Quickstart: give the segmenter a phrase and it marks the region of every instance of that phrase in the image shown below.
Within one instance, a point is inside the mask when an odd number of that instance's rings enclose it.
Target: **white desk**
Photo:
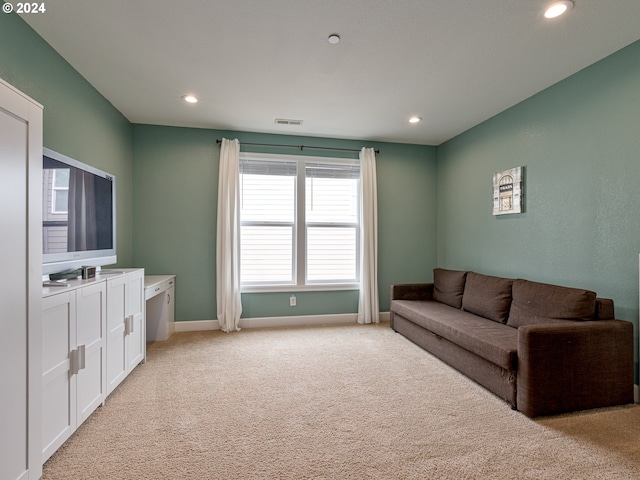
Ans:
[[[145,279],[146,321],[146,339],[148,342],[153,341],[166,341],[174,333],[175,305],[175,275],[147,275]]]

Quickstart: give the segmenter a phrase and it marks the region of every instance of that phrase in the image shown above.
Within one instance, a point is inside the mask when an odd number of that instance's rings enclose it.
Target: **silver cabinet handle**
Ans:
[[[78,367],[78,351],[79,350],[75,349],[71,351],[70,352],[69,356],[70,362],[70,374],[73,375],[77,374],[79,370]]]
[[[85,345],[82,345],[75,349],[70,352],[70,374],[74,375],[80,373],[78,372],[86,367],[86,362]]]
[[[82,345],[78,347],[78,361],[79,359],[78,371],[86,368],[86,354],[85,350],[86,350],[85,345]]]
[[[124,331],[125,336],[131,334],[134,330],[134,326],[133,315],[132,315],[125,317],[125,333]]]

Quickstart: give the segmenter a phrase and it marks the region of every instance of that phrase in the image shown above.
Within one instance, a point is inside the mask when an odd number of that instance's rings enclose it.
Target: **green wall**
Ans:
[[[417,281],[429,276],[435,265],[436,251],[436,151],[434,147],[277,135],[144,125],[133,125],[134,160],[134,264],[146,267],[148,274],[176,274],[180,294],[176,295],[176,321],[216,319],[215,284],[215,252],[219,150],[216,138],[238,138],[240,142],[319,146],[358,149],[364,146],[372,146],[382,151],[377,156],[379,226],[379,282],[381,311],[389,311],[389,284],[396,282]],[[289,293],[255,293],[242,295],[244,318],[342,313],[357,313],[358,294],[354,291],[333,292],[297,292],[297,307],[289,307]],[[243,146],[242,151],[315,155],[340,155],[336,152]]]
[[[118,266],[132,266],[132,125],[119,112],[53,49],[18,16],[13,14],[0,14],[0,77],[44,106],[44,146],[115,175],[117,180],[117,230]]]
[[[633,322],[638,332],[638,265],[640,249],[640,196],[637,191],[640,180],[640,41],[591,66],[438,147],[438,264],[444,267],[473,270],[487,274],[517,277],[595,290],[599,296],[615,299],[616,317]],[[525,214],[492,217],[492,173],[516,166],[525,166]]]
[[[640,174],[640,41],[620,51],[438,147],[285,136],[130,124],[108,101],[15,14],[0,14],[0,77],[44,105],[44,146],[112,173],[118,178],[118,266],[144,266],[149,274],[173,273],[178,275],[177,320],[215,319],[215,224],[219,149],[214,140],[223,136],[241,141],[359,148],[366,145],[382,149],[378,157],[380,273],[379,279],[381,310],[388,310],[390,283],[431,280],[431,269],[437,265],[588,288],[615,300],[617,316],[638,326],[638,254],[640,250],[640,196],[634,193]],[[243,294],[244,317],[254,317],[356,312],[358,294],[348,291],[336,292],[298,292],[298,307],[288,307],[288,293]],[[525,214],[497,217],[491,216],[491,174],[519,164],[525,167]],[[289,150],[260,149],[277,153],[293,153]]]

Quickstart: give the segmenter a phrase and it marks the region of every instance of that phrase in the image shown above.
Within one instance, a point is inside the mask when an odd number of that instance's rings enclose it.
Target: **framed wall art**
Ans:
[[[493,174],[493,215],[515,214],[523,212],[523,173],[524,167],[515,167],[504,171]]]

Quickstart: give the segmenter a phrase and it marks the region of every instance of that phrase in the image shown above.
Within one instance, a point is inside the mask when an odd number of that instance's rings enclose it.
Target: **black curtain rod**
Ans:
[[[273,144],[251,143],[243,142],[239,142],[243,145],[258,146],[277,147],[281,147],[296,148],[302,150],[306,148],[311,149],[330,150],[339,151],[360,152],[360,150],[356,149],[341,148],[331,147],[307,146],[303,145],[295,145]],[[217,138],[216,143],[221,144],[222,140]],[[375,150],[376,155],[380,153],[380,150]]]

